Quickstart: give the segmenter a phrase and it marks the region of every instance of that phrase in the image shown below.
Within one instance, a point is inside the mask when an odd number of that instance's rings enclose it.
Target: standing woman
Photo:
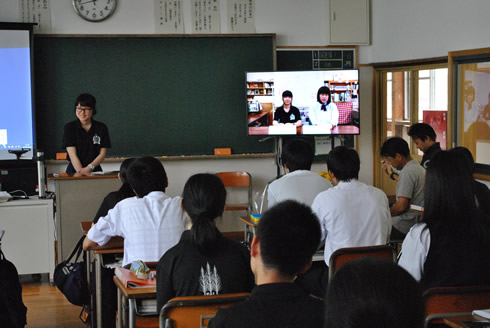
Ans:
[[[96,100],[94,96],[85,93],[79,95],[75,103],[75,112],[77,119],[65,125],[63,139],[63,148],[67,149],[70,163],[65,171],[70,174],[78,173],[82,175],[89,175],[95,171],[102,171],[100,164],[105,159],[107,148],[111,148],[111,144],[107,126],[103,123],[96,121],[92,118],[96,113]]]
[[[310,111],[309,114],[310,121],[312,125],[331,125],[332,127],[338,125],[339,116],[339,112],[336,105],[331,100],[331,92],[329,88],[325,86],[319,88],[317,95],[317,102]]]
[[[197,174],[190,177],[184,186],[182,206],[191,223],[190,230],[184,231],[178,244],[166,252],[161,258],[157,266],[157,314],[167,301],[174,297],[185,296],[211,295],[242,292],[250,292],[254,285],[254,277],[250,267],[250,255],[246,247],[235,241],[225,238],[215,225],[215,220],[221,216],[224,210],[226,197],[226,190],[221,180],[214,174]]]

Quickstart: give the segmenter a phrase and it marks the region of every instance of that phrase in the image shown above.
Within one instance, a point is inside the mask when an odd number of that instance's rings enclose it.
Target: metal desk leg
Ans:
[[[135,328],[135,320],[136,304],[136,300],[134,299],[128,299],[129,307],[128,311],[129,313],[129,328]]]
[[[101,307],[102,299],[101,276],[101,267],[103,263],[102,260],[102,254],[95,254],[95,280],[96,302],[97,325],[98,328],[102,328],[102,305]]]
[[[117,317],[116,328],[122,328],[122,318],[123,314],[122,307],[122,296],[121,292],[119,288],[117,288]]]
[[[91,264],[91,251],[85,251],[86,270],[87,286],[89,291],[91,290],[90,288],[90,284]],[[90,299],[89,301],[91,317],[89,322],[88,323],[88,328],[92,327],[94,322],[93,311],[92,297],[90,294]]]

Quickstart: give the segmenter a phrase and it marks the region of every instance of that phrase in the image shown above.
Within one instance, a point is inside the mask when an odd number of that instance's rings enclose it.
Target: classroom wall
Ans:
[[[371,46],[359,46],[359,63],[363,64],[447,56],[448,51],[487,47],[490,43],[490,20],[487,15],[490,11],[490,0],[468,0],[464,2],[453,0],[371,0]],[[255,0],[256,6],[256,33],[277,33],[277,46],[328,46],[329,25],[328,0]],[[67,34],[154,34],[153,0],[120,0],[115,16],[106,21],[98,23],[88,23],[76,16],[70,1],[62,0],[51,0],[52,33]],[[360,176],[361,181],[372,183],[372,150],[372,68],[362,68],[360,76],[361,81],[361,134],[358,139],[362,164]],[[1,0],[0,5],[0,21],[18,21],[18,0]],[[202,169],[211,171],[215,162],[204,162]],[[313,169],[317,171],[325,171],[324,164],[315,164]],[[226,0],[221,0],[221,11],[226,12]],[[222,31],[226,33],[226,20],[222,18]],[[184,0],[185,9],[190,7],[190,0]],[[189,19],[187,19],[186,30],[190,30]]]

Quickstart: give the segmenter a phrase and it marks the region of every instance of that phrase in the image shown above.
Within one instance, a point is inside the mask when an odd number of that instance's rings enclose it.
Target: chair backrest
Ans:
[[[375,257],[385,259],[394,262],[396,261],[396,252],[391,246],[387,245],[375,245],[377,246],[372,246],[354,247],[337,249],[337,250],[333,252],[329,260],[329,280],[331,280],[334,274],[340,267],[342,265],[347,262],[365,257]]]
[[[245,188],[247,192],[246,201],[241,202],[237,203],[227,203],[225,207],[225,211],[233,211],[240,210],[247,211],[247,217],[250,213],[251,208],[252,190],[252,181],[251,176],[248,172],[242,171],[234,171],[232,172],[217,172],[216,175],[222,180],[225,187],[230,188]]]
[[[474,310],[481,309],[490,309],[490,285],[484,286],[471,286],[449,287],[438,287],[429,289],[424,292],[425,316],[425,327],[428,327],[432,324],[441,324],[443,323],[442,319],[448,317],[469,314]]]
[[[219,308],[225,308],[244,300],[249,296],[249,293],[237,293],[233,294],[225,294],[209,296],[199,296],[177,297],[170,300],[163,306],[160,312],[159,320],[160,328],[196,328],[207,327],[210,319],[215,316],[216,313]]]

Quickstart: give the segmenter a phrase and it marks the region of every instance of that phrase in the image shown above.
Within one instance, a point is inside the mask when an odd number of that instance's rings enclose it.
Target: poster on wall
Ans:
[[[184,34],[183,0],[154,0],[155,23],[155,27],[156,33],[165,34]]]
[[[192,29],[192,33],[205,34],[207,33],[212,34],[220,34],[220,4],[219,0],[192,0],[191,3]]]
[[[437,110],[423,110],[423,122],[430,125],[434,130],[436,134],[436,141],[440,143],[441,149],[446,150],[447,134],[447,111]]]
[[[256,33],[255,22],[255,0],[227,0],[227,17],[228,33]]]
[[[51,11],[50,0],[19,0],[19,19],[24,23],[36,23],[33,28],[33,33],[51,33]]]

